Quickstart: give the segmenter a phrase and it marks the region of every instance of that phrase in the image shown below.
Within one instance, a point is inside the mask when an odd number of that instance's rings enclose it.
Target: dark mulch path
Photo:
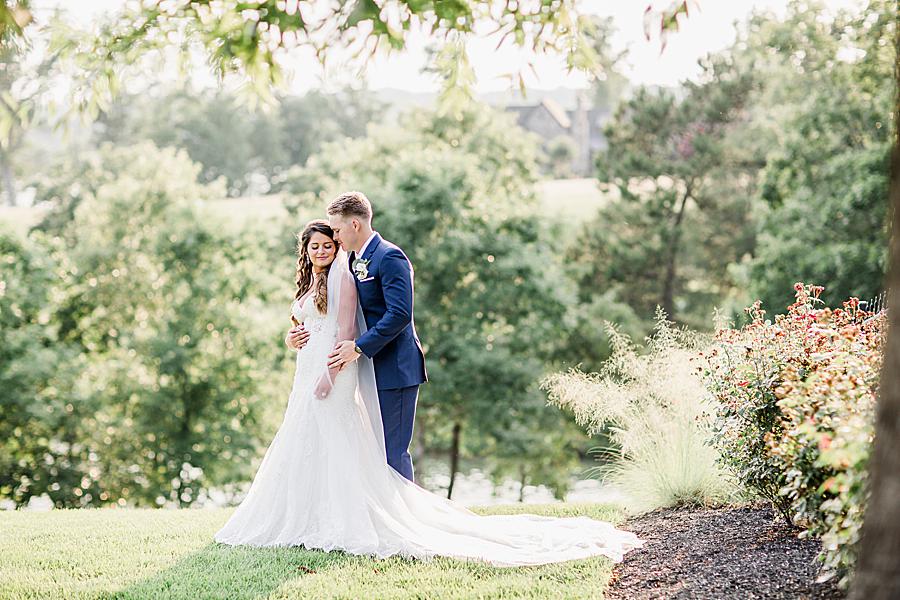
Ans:
[[[823,583],[815,583],[820,565],[815,559],[820,547],[819,541],[797,538],[798,530],[789,528],[766,504],[759,503],[742,507],[659,509],[628,521],[620,527],[633,531],[646,542],[644,547],[627,553],[624,561],[616,565],[606,598],[610,600],[678,598],[685,599],[840,599],[845,597],[836,587],[836,579]]]

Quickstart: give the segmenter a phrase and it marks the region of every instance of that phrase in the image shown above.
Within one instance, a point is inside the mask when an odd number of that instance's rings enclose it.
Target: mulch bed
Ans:
[[[797,538],[798,530],[790,527],[766,504],[757,503],[740,507],[710,508],[671,508],[659,509],[629,520],[620,527],[634,532],[646,542],[644,547],[627,553],[624,561],[615,566],[609,588],[605,596],[608,600],[677,598],[704,599],[840,599],[846,596],[836,588],[836,578],[823,583],[815,583],[820,564],[814,559],[821,546],[817,540]]]

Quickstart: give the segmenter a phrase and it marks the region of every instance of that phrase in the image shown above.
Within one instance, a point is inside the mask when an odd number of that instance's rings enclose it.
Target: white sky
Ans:
[[[660,55],[659,40],[645,41],[642,24],[643,12],[650,0],[581,0],[581,9],[586,12],[613,17],[617,32],[613,40],[614,50],[629,49],[629,54],[621,68],[632,82],[639,84],[675,85],[684,79],[696,77],[700,71],[697,60],[706,54],[727,47],[735,38],[734,22],[743,20],[754,9],[769,10],[782,15],[788,0],[699,0],[700,11],[683,20],[682,30],[671,35],[664,53]],[[532,56],[509,43],[495,51],[497,38],[477,37],[468,42],[469,55],[478,79],[476,87],[480,93],[508,89],[511,83],[503,75],[522,70],[528,88],[587,87],[585,75],[575,72],[567,74],[564,59],[558,56]],[[369,65],[365,76],[371,89],[394,88],[418,92],[429,92],[438,90],[438,80],[432,75],[420,73],[426,62],[424,38],[414,35],[404,52],[378,55]],[[326,73],[312,56],[301,48],[290,54],[291,91],[302,94],[312,88],[335,88],[357,79],[338,63]],[[78,0],[78,20],[85,24],[124,5],[125,0]],[[41,11],[59,6],[72,6],[71,0],[36,0],[32,3],[40,18]],[[861,8],[866,0],[824,0],[829,9]],[[654,7],[666,6],[671,0],[653,0]],[[535,64],[536,77],[527,66],[529,59]]]

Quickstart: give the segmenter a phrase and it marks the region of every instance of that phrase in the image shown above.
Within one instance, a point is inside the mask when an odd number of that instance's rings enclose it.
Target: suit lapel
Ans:
[[[364,253],[361,257],[361,259],[366,260],[370,259],[376,248],[379,244],[381,240],[381,236],[376,231],[372,240],[369,244]]]
[[[381,236],[376,231],[374,236],[363,254],[360,258],[364,260],[370,259],[381,240]],[[348,258],[348,265],[354,276],[354,280],[357,287],[359,290],[359,279],[353,269],[353,262],[356,258],[356,254],[355,251],[351,251]]]

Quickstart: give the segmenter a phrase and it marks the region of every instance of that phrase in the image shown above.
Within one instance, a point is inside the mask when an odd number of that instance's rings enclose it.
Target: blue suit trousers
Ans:
[[[378,390],[379,401],[384,431],[387,460],[388,464],[408,480],[414,481],[414,473],[409,448],[412,438],[418,390],[418,385],[408,387]]]

